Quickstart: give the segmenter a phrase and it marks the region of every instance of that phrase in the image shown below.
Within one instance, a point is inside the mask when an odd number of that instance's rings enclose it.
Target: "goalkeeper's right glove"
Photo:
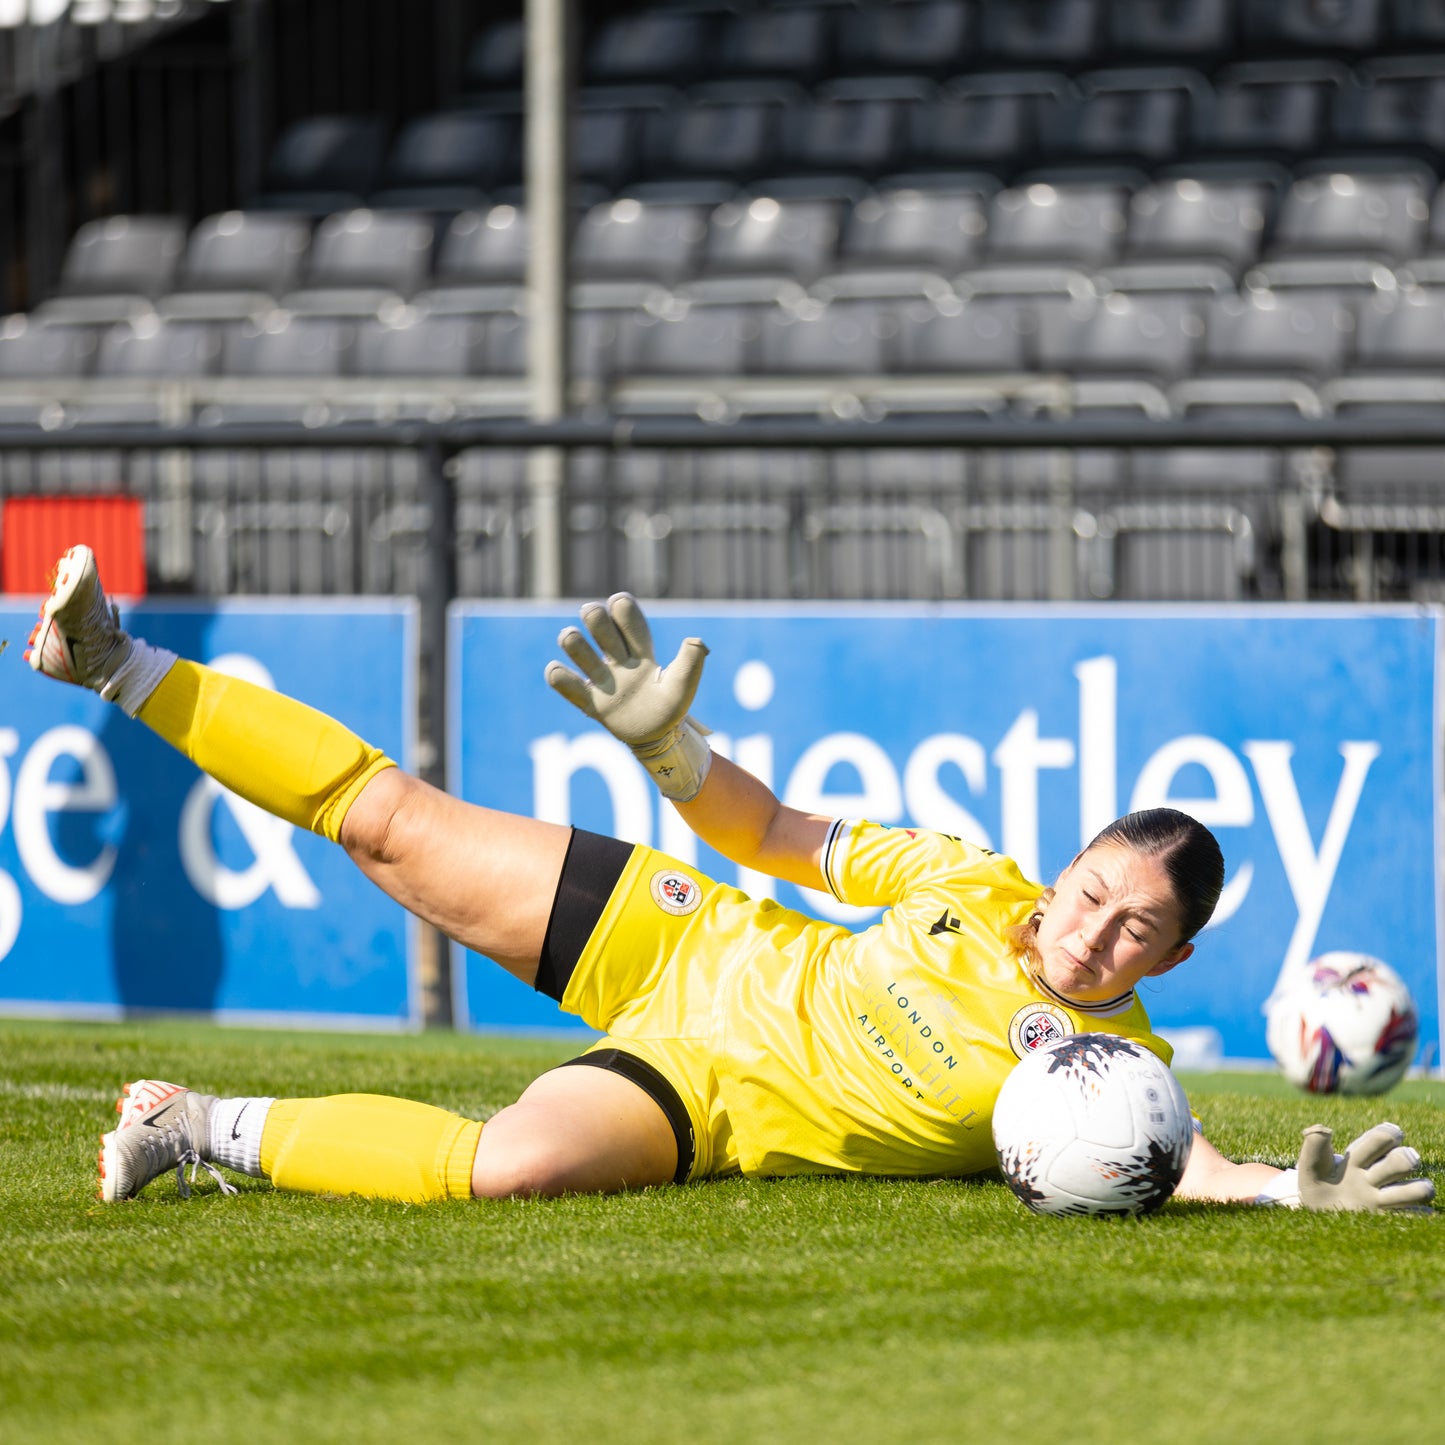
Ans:
[[[689,802],[701,788],[713,760],[705,729],[688,715],[708,650],[699,638],[686,638],[673,662],[663,669],[656,661],[649,625],[634,596],[625,592],[582,606],[581,616],[601,653],[600,658],[576,626],[561,632],[558,643],[582,675],[554,660],[546,666],[546,681],[562,696],[628,746],[657,783],[663,795],[676,802]]]
[[[1284,1171],[1263,1190],[1256,1201],[1320,1211],[1382,1212],[1391,1210],[1430,1211],[1436,1188],[1431,1180],[1416,1176],[1422,1160],[1416,1151],[1403,1143],[1403,1131],[1393,1123],[1380,1123],[1353,1140],[1342,1157],[1333,1153],[1331,1129],[1321,1125],[1307,1127],[1296,1167]]]

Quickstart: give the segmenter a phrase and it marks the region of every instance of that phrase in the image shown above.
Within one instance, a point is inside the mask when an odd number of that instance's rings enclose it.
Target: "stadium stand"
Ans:
[[[584,24],[572,136],[578,183],[572,254],[574,403],[624,415],[893,417],[926,414],[1260,418],[1439,414],[1445,346],[1445,7],[1425,0],[919,0],[757,4],[638,4]],[[412,116],[325,112],[280,129],[255,191],[214,215],[107,215],[76,230],[54,295],[0,325],[0,418],[85,428],[96,417],[295,418],[311,426],[355,416],[525,415],[528,225],[521,179],[521,22],[503,17],[482,25],[460,62],[458,88]],[[1440,529],[1402,521],[1436,494],[1442,454],[1382,447],[1319,451],[1168,449],[1018,456],[880,450],[867,456],[736,453],[571,458],[573,584],[712,596],[1279,597],[1284,497],[1310,517],[1313,596],[1437,596],[1445,565]],[[294,512],[287,545],[266,554],[266,508],[245,512],[244,486],[328,489],[330,451],[263,464],[221,454],[195,469],[210,490],[203,514],[252,539],[252,564],[221,563],[213,536],[194,585],[323,588],[344,576],[369,587],[400,572],[359,556],[361,503],[347,502],[353,565],[302,547]],[[519,455],[457,458],[458,584],[465,596],[524,589],[529,515]],[[410,493],[364,546],[410,557],[417,534]],[[382,489],[406,468],[336,452],[337,472]],[[142,486],[155,460],[120,459]],[[9,457],[6,479],[37,464]]]

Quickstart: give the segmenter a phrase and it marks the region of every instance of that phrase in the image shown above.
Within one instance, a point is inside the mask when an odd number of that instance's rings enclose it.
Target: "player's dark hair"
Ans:
[[[1128,814],[1105,827],[1087,847],[1106,845],[1124,847],[1140,855],[1160,859],[1167,873],[1181,916],[1181,944],[1193,938],[1211,919],[1224,884],[1224,860],[1218,843],[1211,831],[1188,814],[1169,808],[1154,808]]]

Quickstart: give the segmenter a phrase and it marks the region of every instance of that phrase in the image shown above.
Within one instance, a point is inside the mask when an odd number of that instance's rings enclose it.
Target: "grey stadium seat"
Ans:
[[[1102,20],[1106,6],[1099,0],[980,0],[979,42],[982,50],[994,64],[1021,66],[1054,66],[1084,69],[1094,63],[1102,41]]]
[[[685,107],[651,116],[644,121],[643,154],[647,173],[655,182],[687,180],[729,187],[776,170],[779,129],[786,106],[800,101],[804,93],[790,85],[741,81],[692,90]]]
[[[1375,49],[1386,33],[1386,0],[1351,0],[1347,3],[1322,3],[1318,0],[1239,0],[1242,40],[1252,53],[1266,53],[1274,49],[1290,54],[1340,52],[1350,57]]]
[[[944,79],[968,69],[972,56],[975,16],[971,5],[960,0],[900,0],[891,4],[874,4],[840,10],[836,23],[837,68],[844,74],[928,75]]]
[[[1336,62],[1317,60],[1245,62],[1225,68],[1213,78],[1213,98],[1201,104],[1195,130],[1195,146],[1205,155],[1228,155],[1250,160],[1275,159],[1288,161],[1317,152],[1324,145],[1334,98],[1348,82],[1348,72]]]
[[[821,305],[811,304],[796,311],[774,308],[764,315],[758,349],[758,370],[769,373],[848,375],[877,375],[890,369],[898,324],[894,310],[884,302],[843,300]]]
[[[1445,369],[1445,289],[1437,287],[1418,287],[1375,297],[1359,307],[1353,369],[1364,370],[1437,372]]]
[[[1106,297],[1044,303],[1039,308],[1038,354],[1041,368],[1052,371],[1137,376],[1163,383],[1188,373],[1194,362],[1204,329],[1195,297],[1169,293],[1113,294]]]
[[[908,106],[922,102],[932,93],[927,86],[910,82],[872,82],[862,79],[854,81],[836,81],[805,101],[787,107],[780,116],[778,166],[782,175],[817,174],[850,177],[876,178],[898,169],[904,156],[905,118]]]
[[[479,205],[499,186],[517,182],[521,167],[521,130],[516,116],[497,112],[450,111],[416,117],[402,128],[392,145],[370,203],[376,207],[439,211],[456,211]]]
[[[1262,181],[1207,177],[1183,177],[1155,183],[1135,192],[1130,202],[1128,230],[1125,245],[1126,255],[1133,259],[1169,259],[1218,260],[1235,269],[1243,268],[1258,257],[1273,198],[1271,187]]]
[[[842,219],[842,205],[833,201],[759,196],[722,205],[711,214],[702,265],[703,278],[744,276],[786,281],[806,285],[833,267]]]
[[[706,207],[681,203],[647,202],[628,196],[591,208],[582,219],[573,240],[574,275],[583,280],[614,279],[653,281],[661,285],[671,285],[688,278],[696,271],[707,232],[709,211]]]
[[[47,321],[102,323],[124,319],[152,309],[155,298],[169,287],[185,247],[187,226],[179,217],[146,215],[116,215],[82,225],[68,246],[57,296],[35,309]]]
[[[436,260],[434,286],[417,298],[418,304],[434,310],[498,310],[514,304],[525,277],[530,237],[525,211],[508,203],[481,210],[464,211],[451,219],[441,239]]]
[[[661,315],[640,310],[624,323],[620,343],[619,369],[628,374],[658,378],[679,375],[743,376],[755,369],[756,344],[761,330],[762,307],[711,305],[679,308]]]
[[[1233,0],[1192,0],[1184,5],[1177,0],[1111,0],[1107,6],[1108,46],[1110,54],[1124,60],[1166,60],[1207,69],[1232,52],[1235,43]]]
[[[571,370],[574,377],[593,382],[609,379],[617,368],[619,333],[628,323],[629,311],[616,309],[574,309],[571,314],[570,355]],[[503,376],[523,376],[527,370],[529,328],[525,316],[512,313],[499,313],[487,318],[484,369],[488,374]]]
[[[104,376],[142,378],[182,378],[215,374],[222,350],[217,326],[211,322],[190,320],[164,320],[158,317],[148,317],[114,324],[102,336],[96,374]]]
[[[1093,71],[1077,79],[1077,93],[1048,107],[1042,116],[1041,138],[1051,166],[1063,163],[1090,163],[1153,164],[1172,159],[1187,146],[1197,103],[1208,91],[1202,75],[1182,68]]]
[[[900,332],[897,347],[898,369],[912,373],[961,372],[1017,374],[1030,370],[1035,364],[1033,341],[1037,330],[1033,309],[1011,297],[980,297],[937,307],[917,305],[904,307],[900,315]]]
[[[1065,77],[1052,72],[982,72],[948,82],[935,99],[910,107],[906,115],[908,152],[907,162],[910,172],[989,170],[1006,175],[1037,158],[1043,116],[1068,93]]]
[[[371,318],[358,323],[354,352],[354,369],[358,375],[380,377],[459,377],[475,374],[479,367],[484,333],[478,318],[464,315],[430,315],[409,310],[393,320]]]
[[[234,322],[223,327],[221,372],[228,376],[325,378],[342,373],[354,339],[354,324],[340,318],[317,316],[293,317],[284,312],[274,312],[259,322]]]
[[[270,155],[256,206],[319,215],[355,208],[365,202],[384,160],[387,134],[386,122],[376,115],[319,115],[296,121],[283,131]]]
[[[1105,183],[1052,184],[1040,182],[999,192],[991,201],[987,247],[990,259],[1012,261],[1072,261],[1087,265],[1105,264],[1119,253],[1126,227],[1127,192],[1123,186]]]
[[[677,85],[703,76],[713,60],[716,41],[715,17],[702,13],[658,9],[614,16],[604,20],[584,43],[582,73],[588,84],[653,83]]]
[[[501,94],[509,98],[520,95],[523,82],[525,43],[525,26],[522,18],[510,18],[494,22],[475,36],[468,48],[463,67],[462,82],[467,101],[481,102]]]
[[[924,189],[905,187],[885,187],[856,203],[846,219],[839,248],[839,261],[845,269],[885,270],[906,267],[925,267],[948,275],[980,257],[987,228],[988,191],[980,186],[968,189]]]
[[[1390,57],[1356,67],[1356,84],[1341,91],[1335,103],[1331,129],[1334,140],[1349,151],[1376,150],[1405,156],[1418,155],[1428,160],[1445,148],[1445,60],[1437,55]]]
[[[826,8],[801,6],[787,9],[750,9],[725,16],[717,48],[717,63],[720,74],[736,77],[784,79],[808,86],[825,74],[832,60],[830,16]],[[843,70],[851,68],[844,57]]]
[[[309,219],[282,213],[232,211],[206,217],[193,228],[172,289],[159,299],[156,307],[163,315],[201,319],[240,319],[273,307],[282,295],[296,287],[311,232]]]
[[[1283,196],[1271,248],[1274,253],[1337,252],[1372,254],[1392,261],[1415,254],[1424,236],[1430,209],[1430,188],[1422,173],[1333,172],[1299,177]]]
[[[1342,367],[1352,342],[1355,322],[1353,310],[1339,292],[1326,289],[1305,289],[1276,292],[1260,291],[1214,298],[1208,303],[1201,368],[1206,371],[1255,372],[1313,377],[1330,376]]]
[[[282,298],[284,307],[298,313],[364,316],[407,299],[422,287],[430,270],[434,225],[428,216],[410,212],[388,212],[361,208],[324,218],[313,236],[300,288]]]
[[[98,335],[94,328],[68,325],[47,326],[33,316],[17,313],[0,319],[0,381],[21,381],[35,379],[81,377],[89,373],[93,366],[98,348]]]

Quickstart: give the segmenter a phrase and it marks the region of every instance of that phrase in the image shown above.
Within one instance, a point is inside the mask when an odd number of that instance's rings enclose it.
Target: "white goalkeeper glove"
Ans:
[[[558,643],[582,675],[553,660],[544,673],[550,686],[630,748],[668,799],[685,803],[698,795],[713,760],[705,729],[689,716],[708,649],[698,637],[685,639],[672,663],[663,669],[656,661],[649,625],[635,597],[622,591],[604,603],[592,602],[581,607],[581,617],[601,653],[600,658],[577,627],[563,629]]]
[[[1260,1193],[1257,1202],[1322,1211],[1384,1212],[1394,1210],[1429,1212],[1436,1188],[1430,1179],[1415,1176],[1422,1163],[1417,1151],[1403,1143],[1403,1131],[1393,1123],[1379,1123],[1351,1142],[1343,1156],[1333,1154],[1331,1129],[1321,1125],[1307,1127],[1296,1167],[1283,1172]]]

